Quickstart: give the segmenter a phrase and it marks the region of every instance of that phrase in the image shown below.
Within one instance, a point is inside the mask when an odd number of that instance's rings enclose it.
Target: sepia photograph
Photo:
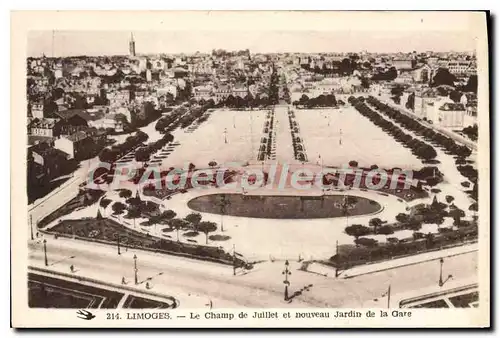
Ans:
[[[12,53],[19,53],[11,74],[16,107],[13,125],[13,180],[17,180],[12,196],[13,322],[23,326],[166,326],[169,321],[179,327],[214,326],[390,326],[441,325],[439,320],[456,312],[455,326],[489,326],[489,112],[487,12],[221,12],[217,13],[171,12],[30,12],[12,13],[12,28],[23,26]],[[110,27],[128,15],[139,18],[128,29],[125,23]],[[174,18],[191,19],[189,28]],[[18,317],[22,310],[33,314],[33,318]],[[263,24],[253,29],[251,23],[260,20]]]

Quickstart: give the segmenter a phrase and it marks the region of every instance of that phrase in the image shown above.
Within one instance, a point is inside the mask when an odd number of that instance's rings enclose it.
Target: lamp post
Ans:
[[[288,287],[290,284],[290,282],[288,280],[288,276],[292,274],[291,273],[289,270],[289,263],[287,259],[285,262],[285,269],[282,273],[285,277],[284,281],[283,282],[285,286],[284,293],[284,300],[287,301],[288,301]]]
[[[453,277],[450,273],[444,281],[443,278],[443,274],[442,274],[444,259],[442,258],[439,260],[440,264],[440,275],[438,285],[441,287],[449,280],[453,278]]]
[[[139,284],[138,283],[138,276],[137,261],[137,257],[134,253],[133,260],[134,258],[134,277],[135,285]]]
[[[443,258],[440,258],[439,262],[440,264],[440,273],[438,285],[441,287],[442,287],[444,283],[443,284],[442,271],[444,260]]]
[[[236,274],[236,259],[235,244],[233,244],[233,276],[237,275]]]
[[[31,240],[34,240],[33,226],[32,219],[32,215],[30,215],[30,226]]]
[[[49,266],[48,265],[47,251],[46,242],[47,242],[45,238],[43,241],[44,249],[44,258],[45,266]]]
[[[121,255],[120,246],[120,235],[118,232],[117,241],[117,249],[118,255]]]
[[[338,259],[339,252],[338,239],[336,242],[336,251],[337,263],[335,269],[335,277],[338,278],[339,274],[338,264],[339,266]]]

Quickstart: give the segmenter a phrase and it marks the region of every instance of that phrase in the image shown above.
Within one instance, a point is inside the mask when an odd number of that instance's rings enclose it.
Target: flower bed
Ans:
[[[118,223],[109,219],[82,219],[80,220],[65,220],[56,225],[45,232],[59,236],[68,237],[74,237],[77,239],[98,242],[116,246],[119,237],[121,246],[175,255],[233,265],[233,257],[232,255],[217,247],[189,244],[163,239],[155,238],[148,234],[144,234],[122,226]],[[236,258],[236,265],[242,266],[247,263],[242,259]]]
[[[466,227],[462,227],[457,230],[448,231],[437,234],[428,234],[425,238],[414,240],[402,240],[396,243],[389,243],[379,244],[369,247],[364,246],[344,245],[339,246],[338,253],[330,258],[325,264],[331,265],[339,269],[344,270],[355,266],[369,263],[373,263],[395,258],[423,253],[461,245],[467,242],[477,241],[478,230],[477,223]]]

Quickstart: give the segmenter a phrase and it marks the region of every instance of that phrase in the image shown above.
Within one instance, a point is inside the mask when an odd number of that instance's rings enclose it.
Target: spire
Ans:
[[[134,42],[134,37],[132,32],[131,31],[130,42]]]

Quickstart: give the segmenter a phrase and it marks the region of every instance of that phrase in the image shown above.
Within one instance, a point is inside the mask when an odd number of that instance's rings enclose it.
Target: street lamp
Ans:
[[[289,270],[289,263],[287,259],[285,262],[285,269],[282,273],[285,277],[284,281],[283,282],[285,286],[284,293],[284,300],[287,301],[288,301],[288,287],[290,284],[290,282],[288,280],[288,276],[292,274],[291,273]]]
[[[135,253],[133,257],[134,261],[134,277],[135,285],[139,284],[138,283],[138,276],[137,261],[137,257]]]
[[[440,265],[440,273],[438,285],[441,287],[442,287],[444,283],[443,282],[442,273],[442,269],[444,261],[443,257],[442,259],[441,257],[439,261]]]
[[[34,240],[33,226],[32,219],[32,215],[30,215],[30,228],[31,236],[31,240]]]
[[[47,251],[46,242],[47,242],[45,238],[43,241],[44,249],[44,254],[45,266],[49,266],[48,265]]]
[[[236,257],[235,244],[233,244],[233,276],[237,275],[236,274]]]
[[[441,288],[448,280],[453,278],[453,277],[450,273],[447,277],[446,280],[443,280],[442,270],[443,266],[444,260],[442,257],[439,261],[440,263],[440,275],[438,284]]]
[[[117,239],[117,247],[118,255],[121,255],[120,246],[120,235],[118,232]]]

